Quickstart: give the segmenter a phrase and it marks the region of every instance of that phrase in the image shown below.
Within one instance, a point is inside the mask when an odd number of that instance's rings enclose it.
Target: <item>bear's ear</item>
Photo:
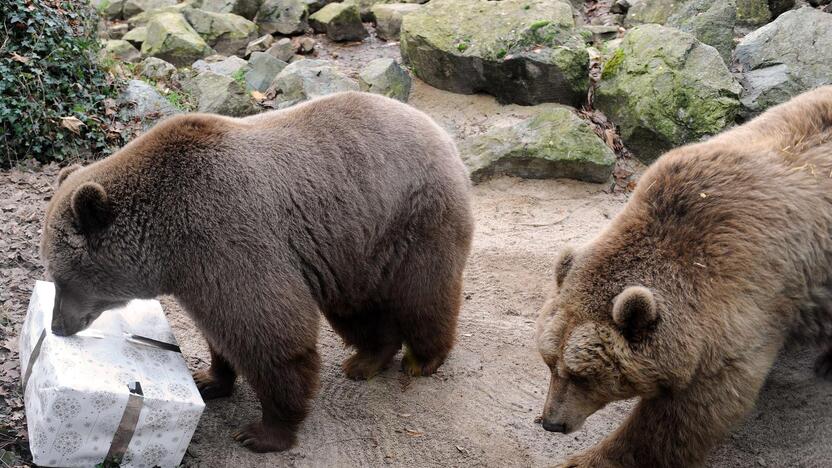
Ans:
[[[77,188],[73,193],[71,199],[71,209],[82,231],[86,234],[94,233],[102,230],[108,226],[112,219],[112,208],[105,190],[101,185],[93,182],[86,182]]]
[[[564,280],[572,266],[574,261],[575,250],[571,247],[565,247],[560,253],[555,264],[555,272],[556,284],[559,289],[563,285]]]
[[[58,175],[55,188],[59,187],[65,180],[69,175],[81,168],[80,164],[74,164],[61,169]]]
[[[653,293],[647,288],[640,286],[632,286],[627,288],[614,299],[612,312],[613,320],[627,340],[637,341],[644,337],[658,320],[658,312],[656,302]]]

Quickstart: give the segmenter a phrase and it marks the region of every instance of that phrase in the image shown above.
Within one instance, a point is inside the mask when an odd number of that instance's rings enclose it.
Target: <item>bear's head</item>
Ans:
[[[52,333],[64,336],[76,333],[84,329],[104,311],[120,306],[136,297],[153,296],[143,284],[141,266],[142,255],[138,235],[120,217],[118,207],[103,185],[96,180],[95,171],[77,166],[70,166],[60,171],[55,192],[48,206],[43,226],[40,253],[49,277],[55,284],[55,299],[52,322]]]
[[[539,351],[550,370],[551,377],[542,422],[546,430],[567,433],[580,429],[586,418],[610,402],[639,396],[649,397],[661,391],[666,380],[674,378],[665,374],[666,362],[656,355],[666,338],[658,333],[663,319],[663,309],[667,305],[654,289],[644,284],[651,275],[644,275],[638,258],[614,264],[619,258],[603,258],[591,251],[580,253],[569,248],[561,254],[556,264],[555,292],[541,309],[536,328],[536,339]]]

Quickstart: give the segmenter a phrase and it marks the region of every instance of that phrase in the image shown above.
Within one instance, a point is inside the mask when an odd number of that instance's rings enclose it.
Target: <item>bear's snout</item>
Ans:
[[[565,423],[561,422],[553,422],[545,419],[542,421],[542,425],[545,430],[550,432],[569,433],[568,427]]]

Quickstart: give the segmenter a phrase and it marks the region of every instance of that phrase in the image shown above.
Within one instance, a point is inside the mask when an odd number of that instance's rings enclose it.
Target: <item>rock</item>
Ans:
[[[359,84],[339,71],[332,62],[321,60],[311,60],[305,59],[291,63],[277,75],[271,86],[278,92],[276,100],[278,107],[283,108],[305,100],[343,91],[359,91]]]
[[[113,23],[108,27],[106,31],[106,35],[108,39],[123,39],[123,36],[128,32],[129,28],[128,23]]]
[[[309,17],[309,23],[316,32],[325,32],[328,37],[335,41],[357,41],[369,36],[361,21],[358,6],[353,3],[330,3]]]
[[[181,112],[161,95],[152,85],[140,80],[130,80],[122,93],[119,97],[119,101],[123,103],[130,103],[130,106],[122,106],[119,112],[121,120],[126,121],[137,119],[141,121],[144,129],[146,130],[152,126],[157,120]]]
[[[739,109],[740,87],[715,49],[698,41],[691,34],[654,24],[648,24],[634,28],[628,32],[620,46],[604,64],[600,80],[596,89],[595,105],[618,125],[624,142],[643,162],[648,163],[670,148],[718,133],[733,122]]]
[[[253,52],[248,62],[249,68],[244,77],[249,89],[253,89],[262,92],[266,91],[274,79],[288,64],[287,62],[280,60],[269,54],[264,52]]]
[[[355,2],[359,6],[359,11],[362,21],[366,22],[370,22],[374,21],[374,15],[372,11],[373,7],[379,5],[401,3],[422,4],[427,2],[427,0],[350,0]]]
[[[191,8],[191,3],[181,3],[173,6],[169,6],[146,11],[128,18],[127,20],[128,24],[131,29],[136,27],[147,26],[152,19],[157,15],[164,13],[182,13],[187,9]]]
[[[218,13],[205,11],[197,9],[186,9],[184,13],[187,20],[206,42],[219,53],[230,55],[241,55],[245,53],[248,43],[256,37],[258,28],[255,23],[241,16],[231,13]]]
[[[302,33],[307,27],[307,8],[305,3],[301,0],[264,0],[257,13],[255,21],[260,28],[261,33],[268,34],[273,34],[277,33],[287,35]]]
[[[244,74],[249,68],[248,62],[236,56],[231,56],[226,58],[222,58],[218,60],[199,60],[193,63],[191,68],[198,73],[202,73],[207,71],[224,76],[231,77]]]
[[[669,18],[680,4],[684,4],[685,0],[630,0],[630,7],[627,11],[626,22],[633,25],[649,23],[665,24]],[[712,0],[716,2],[722,0]]]
[[[125,0],[91,0],[90,3],[102,17],[110,19],[124,19],[123,11]]]
[[[567,178],[600,183],[608,181],[612,173],[616,159],[614,152],[598,137],[590,126],[564,106],[542,105],[539,113],[511,127],[494,129],[484,134],[470,138],[461,145],[460,152],[474,182],[480,182],[492,176],[505,175],[536,179],[551,178]]]
[[[411,78],[406,70],[401,67],[394,59],[388,58],[380,58],[372,61],[359,73],[359,84],[362,91],[379,94],[405,102],[407,102],[410,93],[411,85]]]
[[[307,37],[301,37],[298,42],[298,52],[301,54],[309,54],[313,52],[316,44],[313,38]]]
[[[122,39],[127,41],[137,47],[141,47],[147,36],[147,26],[140,26],[131,30],[124,35]]]
[[[139,64],[139,72],[141,76],[156,81],[169,81],[173,75],[177,70],[175,66],[161,59],[154,57],[147,57]]]
[[[210,71],[204,71],[186,83],[186,87],[196,100],[197,104],[197,111],[232,116],[242,116],[254,114],[257,110],[245,88],[244,82],[227,76],[217,74]]]
[[[124,18],[129,18],[146,11],[172,6],[178,3],[178,0],[125,0],[123,8],[123,14]]]
[[[263,52],[267,50],[274,42],[274,38],[271,34],[267,34],[263,36],[250,42],[247,46],[245,52],[245,57],[249,56],[252,52]]]
[[[307,6],[307,10],[309,14],[314,13],[330,3],[342,0],[302,0],[305,5]]]
[[[265,52],[282,61],[287,62],[291,59],[295,52],[295,47],[289,38],[281,38],[265,51]]]
[[[125,40],[104,40],[99,55],[102,58],[109,58],[120,62],[135,63],[139,62],[141,59],[141,53],[135,47]]]
[[[732,51],[734,47],[734,36],[733,31],[736,23],[737,7],[735,0],[694,0],[687,3],[668,19],[667,25],[690,33],[700,41],[717,49],[726,63],[730,63]]]
[[[769,8],[768,0],[736,0],[737,8],[736,15],[738,24],[748,26],[758,26],[763,25],[770,21],[772,16],[771,12]]]
[[[401,25],[403,17],[420,9],[422,5],[409,3],[395,3],[391,4],[377,4],[372,7],[372,14],[375,19],[376,31],[378,37],[384,40],[399,40]]]
[[[510,0],[494,1],[472,0],[433,0],[419,10],[404,17],[401,32],[401,46],[402,56],[418,77],[435,87],[456,93],[471,94],[482,91],[492,94],[502,103],[534,104],[547,101],[555,101],[577,105],[584,100],[589,86],[588,77],[589,56],[585,48],[589,33],[584,36],[576,30],[571,5],[557,0]]]
[[[147,27],[147,38],[142,44],[141,52],[145,55],[159,57],[177,66],[182,66],[190,64],[196,59],[204,57],[213,53],[213,51],[190,25],[182,14],[176,13],[159,13],[152,18]]]
[[[232,13],[243,17],[250,20],[254,19],[263,0],[202,0],[201,7],[202,10],[220,13]]]
[[[832,44],[832,15],[809,7],[785,12],[774,21],[748,35],[738,44],[735,54],[738,63],[744,71],[742,83],[744,88],[742,100],[744,116],[752,116],[758,114],[772,106],[786,101],[796,95],[819,86],[832,84],[832,47],[822,46]]]

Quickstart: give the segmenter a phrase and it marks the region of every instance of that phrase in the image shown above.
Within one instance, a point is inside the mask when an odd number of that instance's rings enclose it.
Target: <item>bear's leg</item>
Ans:
[[[402,274],[397,275],[395,286],[396,296],[392,298],[399,328],[406,344],[406,350],[402,362],[402,369],[411,376],[427,376],[433,374],[443,363],[454,345],[457,321],[462,299],[462,271],[465,259],[463,254],[459,258],[448,252],[445,246],[445,256],[442,248],[422,250],[422,255],[411,256]]]
[[[815,362],[814,367],[815,374],[819,377],[826,380],[832,380],[832,347],[829,347],[824,353],[819,356]]]
[[[346,344],[355,348],[356,352],[343,362],[342,366],[348,378],[356,380],[366,380],[371,378],[387,367],[402,345],[402,339],[391,313],[383,307],[371,307],[347,316],[335,314],[326,314],[328,320],[334,329],[344,340]]]
[[[257,452],[283,451],[292,447],[296,441],[296,431],[308,413],[309,403],[317,389],[320,359],[314,345],[292,352],[283,348],[278,359],[270,359],[266,356],[244,369],[244,374],[254,388],[262,406],[262,420],[245,426],[232,436],[250,450]],[[276,342],[273,346],[281,348]],[[261,354],[269,350],[260,350]],[[256,359],[253,354],[250,359]]]
[[[214,347],[209,344],[209,349],[211,357],[211,363],[209,368],[198,370],[193,372],[193,377],[203,399],[207,400],[217,398],[231,396],[236,378],[236,372],[228,361],[217,352]]]
[[[766,345],[758,354],[736,362],[714,374],[697,376],[688,388],[640,401],[627,420],[612,434],[595,446],[569,459],[559,466],[572,468],[697,467],[704,466],[706,457],[711,448],[721,441],[747,414],[753,407],[766,376],[780,348],[780,343]]]

